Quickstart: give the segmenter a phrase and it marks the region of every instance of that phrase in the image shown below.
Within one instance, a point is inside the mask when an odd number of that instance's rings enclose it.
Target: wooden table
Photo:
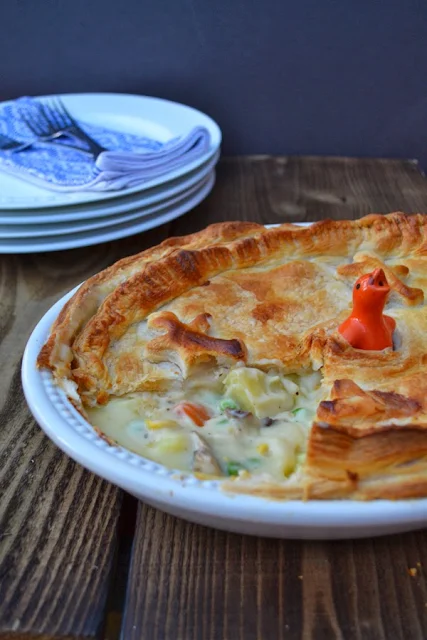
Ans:
[[[355,218],[370,212],[427,211],[427,183],[415,162],[349,159],[264,157],[224,159],[219,166],[216,188],[208,200],[181,219],[140,236],[85,249],[23,256],[2,256],[0,291],[0,361],[3,369],[0,381],[0,638],[97,638],[134,640],[274,640],[283,638],[419,640],[427,638],[427,531],[359,541],[317,542],[283,541],[253,538],[216,531],[181,521],[141,504],[77,465],[51,443],[31,418],[21,391],[20,362],[25,343],[35,323],[58,298],[81,281],[125,255],[137,252],[171,235],[189,233],[217,220],[244,219],[267,223],[316,220],[322,218]]]

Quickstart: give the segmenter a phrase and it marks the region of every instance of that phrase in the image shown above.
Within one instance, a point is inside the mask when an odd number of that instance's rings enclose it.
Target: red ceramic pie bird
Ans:
[[[362,276],[356,281],[353,291],[353,309],[351,315],[339,326],[338,331],[354,348],[366,350],[381,350],[393,346],[392,336],[396,325],[395,319],[382,314],[390,289],[383,270],[378,268],[371,273]]]

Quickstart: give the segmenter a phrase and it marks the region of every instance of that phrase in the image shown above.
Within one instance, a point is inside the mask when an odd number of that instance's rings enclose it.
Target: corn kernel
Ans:
[[[153,430],[157,430],[165,428],[173,428],[177,426],[177,423],[169,420],[145,420],[145,423],[148,429]]]
[[[197,479],[204,481],[202,480],[210,480],[215,479],[219,477],[218,475],[202,473],[200,472],[194,472],[193,476],[194,475]]]
[[[267,443],[261,443],[257,446],[257,450],[260,455],[266,456],[269,452],[269,447]]]
[[[283,469],[283,475],[286,477],[290,476],[294,471],[296,466],[294,457],[289,457],[285,462]]]

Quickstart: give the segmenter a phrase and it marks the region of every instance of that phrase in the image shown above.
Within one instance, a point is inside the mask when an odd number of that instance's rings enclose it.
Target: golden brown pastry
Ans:
[[[121,399],[128,401],[126,411],[138,411],[144,426],[129,419],[135,428],[167,434],[170,460],[152,436],[152,458],[176,464],[174,449],[191,450],[194,471],[220,469],[233,479],[224,482],[224,488],[279,498],[399,498],[427,496],[427,315],[424,298],[427,287],[427,216],[395,214],[367,216],[357,221],[321,221],[308,228],[288,224],[269,229],[250,223],[219,223],[189,237],[171,239],[148,251],[121,261],[86,282],[64,308],[39,356],[38,367],[48,368],[76,406],[94,422],[106,411],[121,411]],[[355,349],[336,331],[351,309],[353,284],[363,273],[382,268],[392,289],[385,310],[396,322],[392,349],[369,351]],[[179,444],[179,426],[192,435],[185,445]],[[240,462],[227,462],[227,447]],[[308,412],[306,431],[298,416]]]

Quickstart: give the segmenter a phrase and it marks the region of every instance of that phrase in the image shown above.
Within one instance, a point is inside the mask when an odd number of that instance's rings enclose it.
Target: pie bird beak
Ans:
[[[384,272],[382,268],[378,268],[373,271],[369,280],[369,284],[374,286],[379,289],[381,288],[384,293],[390,291],[390,288]]]

